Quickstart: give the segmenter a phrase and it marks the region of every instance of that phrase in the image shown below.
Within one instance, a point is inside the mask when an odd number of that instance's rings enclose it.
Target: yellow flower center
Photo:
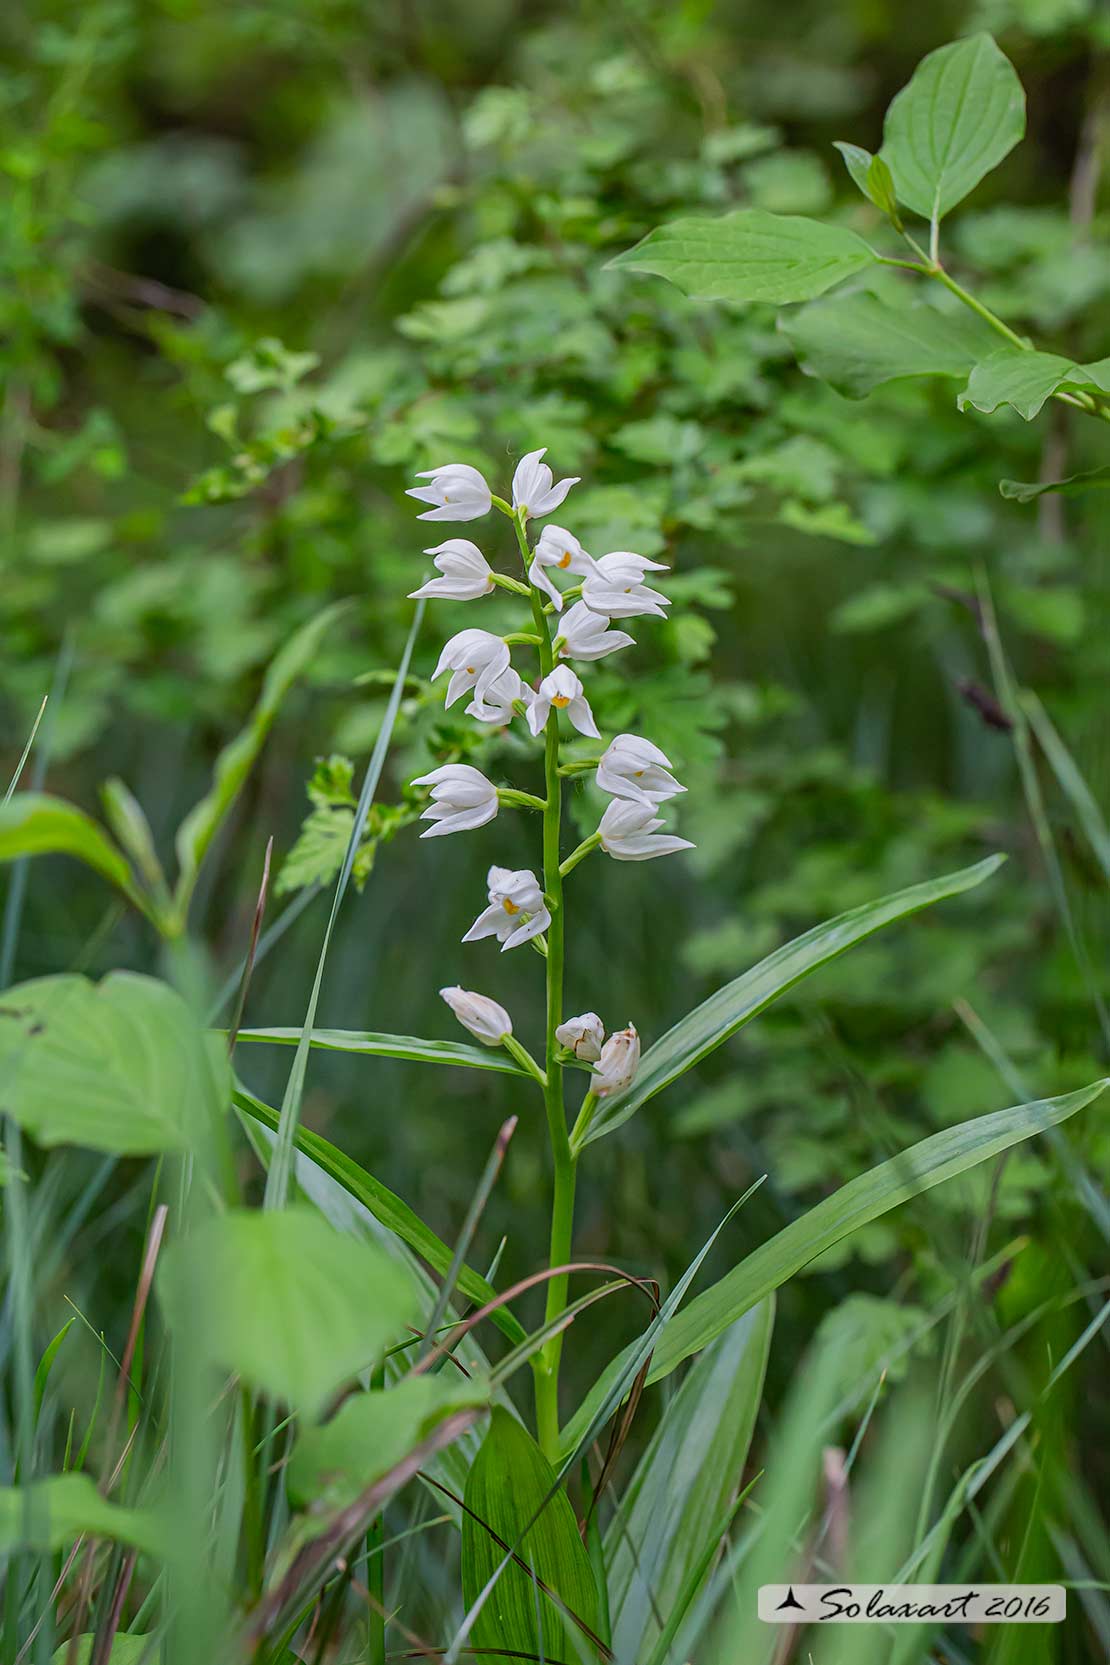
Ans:
[[[570,702],[570,697],[563,695],[555,695],[552,699],[552,704],[557,708],[562,709],[568,706]]]
[[[466,674],[471,675],[476,675],[476,667],[472,666],[466,666]]]
[[[516,914],[520,911],[517,905],[511,899],[506,897],[502,904],[505,912],[511,916]]]
[[[558,567],[565,570],[570,564],[573,557],[571,550],[566,550],[557,563]]]

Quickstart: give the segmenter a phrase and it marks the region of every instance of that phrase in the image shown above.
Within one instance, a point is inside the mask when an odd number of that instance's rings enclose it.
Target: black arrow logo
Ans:
[[[795,1597],[792,1586],[789,1586],[787,1595],[775,1610],[780,1612],[787,1609],[795,1610],[804,1614],[805,1610],[804,1606]]]

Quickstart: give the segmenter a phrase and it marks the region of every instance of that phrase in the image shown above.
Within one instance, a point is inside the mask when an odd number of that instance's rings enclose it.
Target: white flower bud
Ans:
[[[412,785],[426,785],[432,787],[432,802],[420,818],[437,823],[421,834],[424,839],[480,827],[496,816],[499,805],[497,789],[478,769],[466,764],[456,763],[444,765],[413,781]]]
[[[601,758],[596,773],[596,785],[614,797],[633,800],[642,804],[656,804],[686,790],[670,772],[670,761],[659,748],[642,737],[623,733],[613,740]]]
[[[642,583],[646,570],[668,570],[664,565],[630,552],[613,552],[597,559],[593,573],[586,577],[582,589],[582,600],[592,611],[610,618],[625,618],[649,614],[665,618],[665,609],[671,604],[668,597]]]
[[[692,842],[673,835],[657,833],[657,829],[664,825],[662,819],[654,816],[654,803],[613,798],[607,808],[597,829],[602,849],[615,859],[630,861],[646,860],[694,847]]]
[[[512,1034],[512,1022],[506,1010],[489,997],[456,986],[441,988],[439,993],[461,1024],[486,1046],[499,1046],[504,1036]]]
[[[558,1026],[555,1032],[556,1038],[563,1047],[572,1052],[579,1061],[595,1063],[601,1056],[604,1040],[604,1029],[598,1014],[587,1012],[576,1017],[570,1018]]]
[[[501,638],[481,629],[471,628],[457,633],[445,644],[432,677],[433,682],[448,668],[453,672],[448,687],[444,706],[448,708],[465,693],[473,689],[480,702],[492,684],[510,666],[510,650]]]
[[[601,1098],[620,1091],[630,1086],[636,1074],[640,1060],[640,1039],[634,1026],[630,1023],[627,1028],[614,1034],[605,1042],[592,1078],[592,1092]]]
[[[608,628],[608,620],[589,608],[580,600],[572,606],[558,624],[559,657],[577,658],[590,661],[599,659],[623,647],[634,644],[634,639],[624,632]]]

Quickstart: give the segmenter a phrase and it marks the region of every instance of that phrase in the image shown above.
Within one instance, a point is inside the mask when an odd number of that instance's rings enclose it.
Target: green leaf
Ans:
[[[310,1044],[321,1049],[483,1069],[515,1075],[527,1075],[525,1071],[501,1049],[471,1046],[463,1043],[357,1031],[314,1029],[309,1038]],[[301,1036],[301,1029],[278,1027],[241,1030],[238,1037],[239,1042],[258,1042],[297,1046]]]
[[[964,1122],[933,1135],[852,1180],[780,1231],[674,1316],[656,1346],[648,1383],[659,1381],[817,1257],[864,1226],[903,1203],[997,1155],[1016,1144],[1061,1123],[1097,1098],[1110,1082],[1104,1078],[1083,1089],[1058,1098],[1038,1100]],[[609,1384],[620,1372],[623,1354],[612,1361],[589,1392],[561,1437],[572,1444],[606,1396]]]
[[[628,1120],[641,1105],[688,1070],[799,981],[884,926],[977,886],[996,871],[1004,858],[996,855],[958,872],[914,886],[849,911],[819,925],[781,948],[694,1008],[644,1054],[631,1087],[606,1099],[581,1143],[585,1144],[612,1131]]]
[[[934,50],[919,64],[907,86],[893,100],[885,117],[882,156],[891,170],[898,199],[926,219],[939,221],[1000,163],[1025,134],[1025,102],[1023,88],[1011,64],[988,33],[980,33]]]
[[[96,821],[75,806],[47,794],[28,792],[14,794],[0,809],[0,863],[38,854],[65,854],[83,862],[119,888],[134,903],[145,911],[147,904],[136,888],[129,865],[122,853]]]
[[[760,1402],[774,1316],[770,1299],[746,1315],[703,1353],[668,1406],[625,1492],[605,1538],[613,1649],[618,1659],[647,1659],[657,1631],[653,1610],[670,1624],[676,1603],[694,1597],[689,1580],[718,1542],[721,1526],[740,1484]]]
[[[456,1377],[425,1375],[407,1378],[388,1390],[353,1395],[327,1424],[306,1429],[297,1440],[286,1472],[289,1494],[296,1504],[319,1511],[345,1508],[419,1444],[442,1418],[457,1409],[485,1404],[490,1396],[488,1384]]]
[[[507,1549],[512,1548],[575,1617],[596,1632],[598,1599],[594,1575],[565,1491],[556,1488],[555,1471],[520,1422],[503,1408],[494,1407],[488,1432],[471,1469],[464,1497],[466,1508],[462,1529],[462,1578],[464,1602],[471,1607],[505,1559]],[[573,1661],[580,1657],[581,1634],[522,1567],[513,1562],[505,1566],[478,1615],[469,1638],[476,1649],[514,1649],[532,1657]]]
[[[348,1193],[440,1275],[447,1273],[454,1253],[405,1202],[343,1152],[317,1134],[298,1125],[295,1147]],[[238,1086],[233,1094],[236,1108],[276,1133],[280,1119],[279,1112]],[[487,1280],[468,1267],[463,1267],[456,1280],[458,1290],[479,1307],[495,1299],[497,1292]],[[525,1341],[527,1332],[507,1307],[499,1307],[490,1316],[491,1320],[515,1346]]]
[[[223,1045],[201,1029],[181,995],[154,978],[123,972],[110,974],[98,986],[77,974],[43,978],[10,988],[0,999],[0,1108],[43,1145],[71,1143],[124,1156],[196,1149],[207,1126],[230,1104],[230,1080]]]
[[[999,491],[1003,498],[1022,503],[1028,503],[1047,493],[1059,493],[1063,495],[1078,495],[1087,490],[1110,488],[1110,465],[1104,465],[1097,468],[1077,473],[1062,479],[1043,482],[1022,482],[1006,480],[999,481]]]
[[[741,209],[717,219],[693,218],[676,220],[649,233],[639,244],[609,262],[609,266],[662,276],[692,297],[781,304],[811,299],[872,263],[877,258],[865,242],[850,230],[803,217],[775,215],[759,209]]]
[[[119,1542],[164,1559],[170,1543],[166,1522],[149,1510],[121,1506],[104,1498],[89,1475],[81,1473],[68,1473],[35,1482],[27,1488],[0,1487],[0,1555],[24,1548],[46,1553],[60,1552],[83,1534]]]
[[[852,180],[863,195],[897,224],[898,220],[897,199],[890,169],[882,156],[873,155],[864,148],[844,141],[834,141],[834,146],[841,154]]]
[[[966,389],[958,396],[957,405],[962,412],[969,405],[986,413],[994,412],[1002,405],[1010,405],[1027,421],[1037,415],[1049,397],[1066,382],[1080,372],[1080,367],[1070,360],[1055,354],[1002,347],[972,368]]]
[[[295,1207],[279,1211],[231,1210],[212,1219],[165,1251],[159,1267],[158,1290],[180,1344],[198,1350],[210,1366],[240,1375],[248,1385],[307,1415],[315,1415],[335,1388],[358,1371],[375,1365],[386,1349],[417,1316],[416,1292],[407,1272],[374,1245],[334,1229],[311,1208]]]
[[[852,398],[862,398],[883,383],[905,377],[931,375],[965,378],[992,347],[989,329],[970,315],[943,313],[924,303],[894,307],[871,295],[859,294],[813,304],[779,317],[779,329],[788,336],[802,369]]]
[[[174,900],[180,918],[185,916],[202,860],[225,816],[229,812],[265,741],[284,698],[296,680],[308,669],[324,637],[349,603],[339,602],[325,608],[298,630],[273,659],[265,675],[260,696],[246,727],[221,752],[215,764],[213,786],[181,822],[176,839],[179,873]]]
[[[108,1660],[109,1665],[156,1665],[159,1657],[157,1638],[150,1634],[117,1633],[113,1640]],[[89,1665],[96,1635],[89,1633],[79,1637],[75,1665]],[[52,1655],[52,1665],[66,1665],[70,1658],[70,1644],[67,1640]]]

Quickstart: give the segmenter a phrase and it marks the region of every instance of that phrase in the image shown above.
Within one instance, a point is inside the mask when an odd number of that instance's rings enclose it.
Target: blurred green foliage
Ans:
[[[581,1247],[652,1270],[681,1267],[738,1190],[763,1171],[771,1178],[731,1231],[749,1246],[835,1184],[928,1131],[1016,1100],[1014,1075],[1046,1095],[1086,1083],[1104,1068],[1091,994],[1110,999],[1106,888],[1048,784],[1079,956],[1045,878],[980,625],[985,580],[1017,678],[1037,688],[1100,800],[1110,785],[1107,496],[1006,501],[997,482],[1058,477],[1105,462],[1100,425],[1053,408],[1036,424],[957,411],[952,381],[893,382],[854,400],[803,374],[775,308],[690,302],[662,282],[607,269],[607,261],[666,218],[742,205],[821,216],[869,234],[878,216],[853,188],[832,140],[877,144],[883,109],[922,53],[971,27],[996,31],[1029,92],[1030,137],[946,225],[946,253],[1014,327],[1084,362],[1110,350],[1110,266],[1105,259],[1110,25],[1095,0],[960,0],[910,12],[889,0],[777,8],[762,0],[634,0],[620,6],[431,0],[418,5],[292,0],[40,0],[0,18],[0,178],[1,699],[12,764],[61,660],[70,667],[48,722],[50,788],[90,807],[103,778],[120,775],[142,803],[161,851],[249,709],[274,650],[330,597],[355,596],[352,621],[330,635],[278,727],[200,889],[196,922],[214,988],[245,951],[266,838],[276,836],[277,896],[333,878],[422,570],[421,531],[402,492],[412,472],[449,459],[476,463],[502,491],[520,453],[544,445],[557,471],[583,475],[567,517],[588,548],[629,547],[670,562],[677,617],[643,634],[634,676],[598,666],[589,693],[602,723],[652,735],[690,784],[682,827],[699,849],[677,872],[583,870],[570,1001],[653,1036],[711,988],[815,920],[1002,847],[1014,858],[985,890],[868,946],[774,1011],[630,1127],[584,1185]],[[353,876],[367,887],[340,923],[320,1015],[328,1025],[443,1034],[437,985],[466,979],[460,947],[490,855],[528,865],[527,829],[443,852],[414,842],[406,778],[464,753],[490,768],[514,741],[469,732],[425,682],[441,639],[472,619],[442,608],[426,626],[386,793]],[[988,1204],[998,1242],[1021,1231],[1084,1259],[1087,1229],[1043,1153],[1031,1149],[862,1231],[784,1295],[784,1320],[807,1332],[827,1314],[880,1354],[914,1308],[948,1282]],[[426,1085],[414,1066],[313,1057],[308,1115],[387,1180],[450,1240],[512,1088],[464,1079]],[[18,973],[155,964],[156,944],[84,871],[67,865],[53,885],[32,874]],[[503,1276],[523,1274],[541,1256],[545,1178],[538,1140],[518,1137],[483,1228],[488,1254],[509,1233]],[[299,1023],[321,923],[312,909],[254,978],[251,1022]],[[512,1003],[521,1033],[538,1017],[541,983],[500,965],[481,986]],[[1087,1164],[1106,1167],[1109,1141],[1092,1117],[1075,1134]],[[280,1096],[283,1060],[250,1058],[250,1084]],[[880,271],[860,288],[881,300],[901,279]],[[967,1026],[970,1013],[994,1040],[992,1060]]]

